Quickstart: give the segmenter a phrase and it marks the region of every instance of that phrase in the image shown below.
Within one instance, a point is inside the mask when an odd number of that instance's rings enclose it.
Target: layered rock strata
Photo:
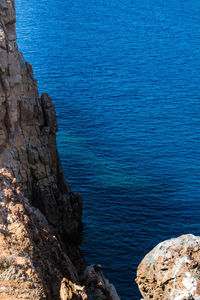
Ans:
[[[165,241],[156,246],[149,254],[147,254],[141,263],[138,268],[136,281],[143,297],[146,300],[152,299],[155,300],[200,300],[200,237],[196,237],[193,235],[189,234],[181,236],[178,238]]]
[[[108,285],[100,283],[98,277],[83,276],[86,266],[78,247],[82,225],[81,221],[82,201],[80,196],[72,192],[65,179],[60,162],[56,146],[56,137],[57,127],[56,114],[52,100],[48,94],[44,94],[40,97],[38,93],[37,82],[34,78],[32,66],[24,60],[23,56],[18,50],[16,39],[15,24],[16,18],[14,0],[0,0],[0,169],[0,250],[0,299],[93,299],[119,299],[116,293],[112,296]],[[96,297],[91,291],[91,287],[101,292],[101,296]],[[86,289],[82,286],[86,283]]]

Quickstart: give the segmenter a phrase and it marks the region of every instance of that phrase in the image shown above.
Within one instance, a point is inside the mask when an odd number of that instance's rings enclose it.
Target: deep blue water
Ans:
[[[200,1],[194,0],[139,0],[109,0],[78,0],[74,1],[60,0],[56,2],[52,0],[16,0],[18,44],[26,59],[33,64],[40,92],[49,92],[53,98],[57,111],[59,127],[58,146],[66,176],[73,189],[84,196],[84,236],[82,247],[87,261],[91,263],[101,263],[107,276],[115,285],[122,299],[141,299],[134,280],[137,266],[145,254],[160,241],[186,233],[200,234],[200,74],[200,24],[199,19]]]

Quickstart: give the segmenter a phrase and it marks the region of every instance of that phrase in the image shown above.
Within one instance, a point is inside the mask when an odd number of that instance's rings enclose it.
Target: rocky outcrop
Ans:
[[[88,296],[84,287],[86,280],[83,275],[86,265],[78,247],[82,225],[81,219],[82,205],[82,198],[77,194],[72,192],[65,179],[60,162],[56,146],[56,137],[57,127],[56,114],[52,100],[48,94],[44,94],[40,97],[38,93],[37,82],[34,78],[32,66],[24,60],[23,56],[18,50],[16,41],[15,22],[16,21],[14,0],[0,0],[0,169],[0,245],[1,249],[0,258],[0,299],[83,299],[114,299],[108,291],[106,286],[102,289],[103,293],[99,298]],[[87,285],[95,285],[91,281],[87,279]]]
[[[67,285],[73,287],[71,294],[76,296],[79,279],[77,272],[66,253],[64,252],[60,243],[49,227],[46,219],[42,213],[37,209],[32,207],[29,203],[28,199],[24,197],[19,188],[16,181],[6,169],[0,169],[0,218],[1,222],[0,227],[0,247],[1,251],[0,258],[0,299],[57,299],[61,288],[62,289],[64,279],[63,274],[72,281]],[[81,292],[85,297],[79,299],[87,299],[83,287]]]
[[[95,265],[97,266],[87,266],[83,274],[84,281],[86,285],[86,291],[89,299],[94,299],[92,300],[101,299],[116,300],[120,300],[120,299],[116,291],[115,287],[111,284],[109,282],[104,276],[101,270],[101,266],[99,265]]]
[[[142,261],[138,268],[136,281],[143,297],[146,300],[152,299],[155,300],[200,300],[200,237],[196,237],[193,235],[189,234],[178,237],[178,238],[165,241],[156,246]]]
[[[31,65],[25,61],[22,55],[18,50],[16,42],[15,23],[15,10],[14,1],[6,0],[1,0],[0,3],[0,96],[0,166],[6,168],[15,178],[23,190],[25,196],[29,199],[30,203],[39,208],[45,215],[49,223],[54,226],[61,236],[67,241],[77,241],[81,226],[81,197],[71,192],[70,187],[65,184],[65,178],[60,163],[56,147],[56,136],[57,128],[56,113],[51,99],[48,94],[43,94],[40,100],[37,88],[37,83],[33,76],[33,71]]]

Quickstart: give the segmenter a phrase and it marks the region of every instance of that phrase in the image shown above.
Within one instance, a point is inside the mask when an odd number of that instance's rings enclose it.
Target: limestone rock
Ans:
[[[156,246],[149,254],[147,254],[141,263],[138,268],[136,281],[143,297],[146,300],[150,299],[157,300],[200,300],[200,238],[190,234],[178,237],[178,238],[165,241]]]

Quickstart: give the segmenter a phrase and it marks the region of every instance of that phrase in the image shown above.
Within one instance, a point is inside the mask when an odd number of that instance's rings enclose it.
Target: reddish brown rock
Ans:
[[[152,299],[155,300],[200,300],[200,294],[199,284],[200,280],[200,237],[196,237],[193,235],[189,234],[181,236],[178,238],[165,241],[156,246],[149,254],[147,254],[141,263],[138,268],[136,281],[144,300]]]
[[[62,281],[64,275],[75,283],[79,282],[77,271],[63,250],[61,245],[49,227],[45,225],[42,218],[38,217],[37,211],[30,206],[28,199],[24,197],[12,176],[6,169],[0,169],[0,218],[1,222],[0,229],[0,247],[1,251],[0,258],[0,299],[57,299]]]

